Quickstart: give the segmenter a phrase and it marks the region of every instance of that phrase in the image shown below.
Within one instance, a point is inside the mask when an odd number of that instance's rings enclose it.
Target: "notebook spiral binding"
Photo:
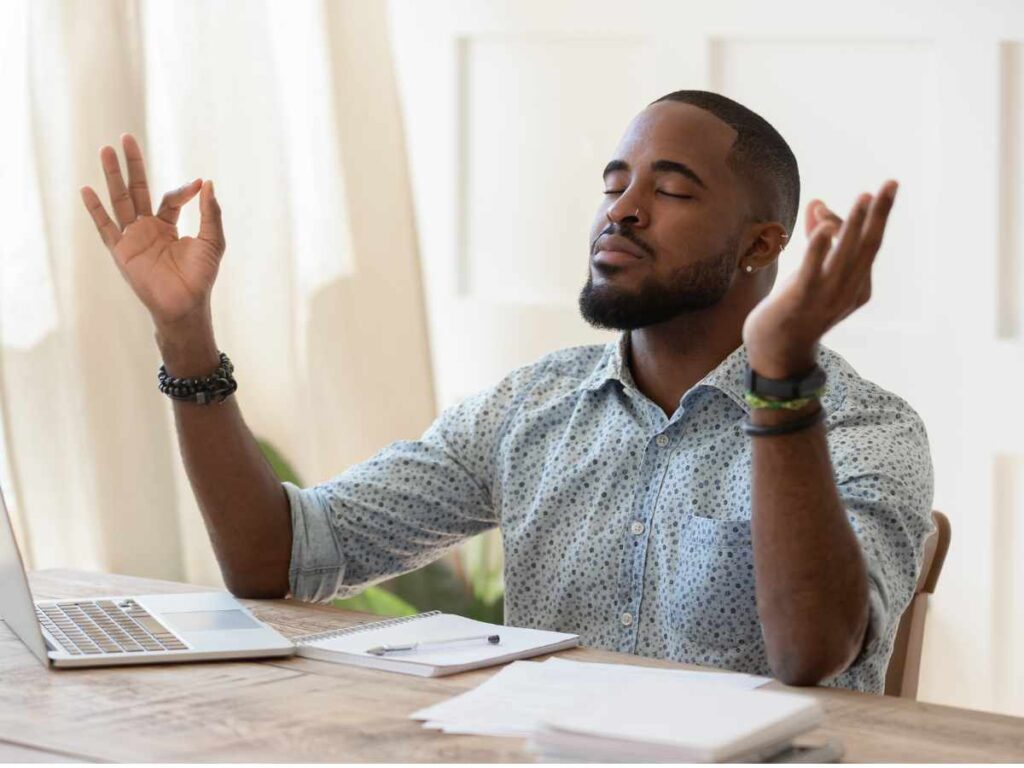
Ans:
[[[433,611],[403,617],[399,617],[347,627],[341,629],[299,636],[292,638],[293,643],[307,643],[335,638],[407,623],[416,620],[433,616],[440,615],[441,611],[435,610]]]

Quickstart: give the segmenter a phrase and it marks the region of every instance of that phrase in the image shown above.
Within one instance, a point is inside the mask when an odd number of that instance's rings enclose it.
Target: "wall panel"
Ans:
[[[460,236],[461,242],[459,286],[464,294],[497,302],[573,304],[586,278],[589,228],[603,188],[600,173],[637,106],[636,82],[652,68],[654,51],[643,39],[580,39],[548,37],[489,36],[462,40],[460,62],[462,134]]]
[[[885,236],[885,248],[873,271],[873,301],[848,320],[847,326],[882,327],[909,330],[925,327],[933,288],[930,276],[934,265],[935,242],[933,190],[937,172],[944,160],[938,156],[935,129],[935,70],[931,45],[918,41],[878,40],[716,39],[711,47],[711,89],[728,95],[762,115],[777,128],[794,150],[801,170],[802,204],[819,197],[843,217],[860,191],[875,192],[888,177],[901,182],[901,192]],[[780,263],[780,280],[797,269],[806,246],[801,215],[799,228]]]
[[[1005,711],[1024,712],[1024,661],[1021,651],[1024,646],[1024,455],[998,455],[994,464],[994,497],[993,556],[994,612],[992,670],[994,695],[999,708]]]
[[[997,328],[999,337],[1007,339],[1021,339],[1024,334],[1022,311],[1024,300],[1024,272],[1021,249],[1024,244],[1024,177],[1021,166],[1024,118],[1024,52],[1020,43],[1004,43],[1001,47],[1000,67],[1001,103],[1001,122],[999,151],[1000,185],[1000,230],[998,264]]]

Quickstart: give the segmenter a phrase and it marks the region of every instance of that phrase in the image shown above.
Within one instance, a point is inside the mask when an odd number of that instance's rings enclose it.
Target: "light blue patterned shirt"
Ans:
[[[743,398],[746,351],[741,346],[684,395],[671,418],[636,389],[625,361],[627,335],[618,343],[561,350],[511,373],[500,384],[445,411],[419,440],[397,442],[324,484],[303,490],[286,483],[294,532],[289,584],[295,598],[317,601],[352,595],[368,585],[427,564],[472,535],[500,525],[505,550],[505,623],[577,633],[583,645],[770,676],[755,599],[751,526],[751,444],[739,427],[748,410]],[[880,693],[898,622],[914,591],[926,536],[931,532],[932,469],[926,432],[920,418],[903,400],[860,377],[837,353],[822,347],[818,360],[829,376],[824,402],[828,444],[839,493],[866,558],[870,589],[870,620],[866,644],[854,664],[827,684]]]

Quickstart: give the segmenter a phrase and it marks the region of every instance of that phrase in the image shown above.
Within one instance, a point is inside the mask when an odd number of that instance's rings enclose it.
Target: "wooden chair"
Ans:
[[[911,602],[901,618],[887,672],[884,694],[915,699],[917,694],[926,610],[929,595],[933,594],[947,553],[951,537],[951,528],[948,518],[940,512],[934,510],[932,514],[936,529],[926,542],[921,573]]]

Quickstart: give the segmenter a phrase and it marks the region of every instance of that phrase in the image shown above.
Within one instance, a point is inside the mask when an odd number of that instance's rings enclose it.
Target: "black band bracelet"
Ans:
[[[795,420],[776,425],[756,425],[750,422],[749,417],[743,422],[742,427],[745,434],[754,437],[766,437],[782,435],[796,432],[812,426],[823,420],[825,415],[824,408],[820,407],[813,413]]]
[[[222,402],[237,390],[237,383],[233,376],[234,367],[227,355],[221,351],[218,367],[212,374],[204,377],[182,378],[172,377],[167,373],[165,365],[161,365],[158,374],[158,386],[161,392],[176,401],[205,405],[215,402]]]

